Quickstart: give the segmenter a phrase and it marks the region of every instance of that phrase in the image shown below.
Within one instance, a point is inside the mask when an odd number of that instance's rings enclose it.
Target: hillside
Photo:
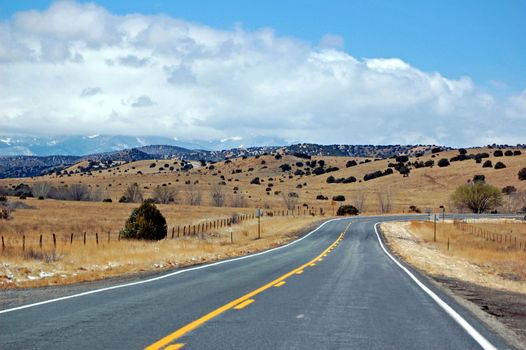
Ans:
[[[426,207],[436,208],[443,205],[449,210],[453,209],[449,201],[450,194],[458,186],[472,179],[476,175],[483,175],[487,182],[498,187],[513,186],[518,192],[526,191],[526,181],[520,181],[517,175],[519,170],[526,166],[526,154],[516,149],[510,149],[511,155],[496,156],[494,148],[468,149],[467,155],[460,155],[457,149],[415,156],[372,160],[358,157],[310,156],[303,154],[274,154],[247,156],[219,161],[191,161],[177,158],[168,160],[153,159],[110,163],[84,161],[68,168],[63,173],[28,179],[5,179],[0,181],[0,185],[12,190],[21,183],[31,185],[38,182],[48,182],[58,188],[64,188],[73,184],[84,184],[92,191],[97,193],[97,199],[110,198],[116,203],[131,183],[138,183],[146,198],[153,196],[153,190],[157,187],[173,188],[175,203],[188,204],[192,192],[199,192],[201,205],[213,205],[212,192],[217,190],[224,197],[225,206],[243,206],[282,209],[287,207],[282,195],[292,192],[297,194],[297,205],[329,211],[333,209],[331,198],[341,195],[346,199],[340,203],[352,203],[365,212],[381,212],[380,201],[389,201],[389,212],[408,212],[411,205],[423,211]],[[450,166],[440,167],[436,164],[442,157],[449,160]],[[498,169],[493,168],[498,161],[504,163],[506,168]],[[492,167],[482,167],[488,161],[492,163]]]
[[[199,149],[191,149],[170,145],[152,145],[133,148],[121,149],[109,152],[97,153],[81,156],[48,156],[44,157],[28,156],[20,156],[0,157],[0,178],[40,176],[60,171],[80,161],[105,162],[130,162],[149,159],[168,159],[175,158],[193,161],[221,161],[231,158],[255,156],[278,152],[285,154],[302,154],[310,156],[336,156],[386,158],[396,155],[403,154],[411,155],[429,153],[434,146],[389,145],[385,146],[359,145],[332,145],[299,144],[288,146],[264,146],[244,148],[234,148],[226,150],[214,151]]]

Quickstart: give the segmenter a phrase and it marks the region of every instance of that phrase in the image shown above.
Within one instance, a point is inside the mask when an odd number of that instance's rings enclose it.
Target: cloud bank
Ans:
[[[468,76],[450,80],[437,72],[423,71],[397,58],[357,58],[343,51],[343,38],[330,34],[321,39],[318,48],[298,39],[278,36],[270,28],[249,32],[238,26],[230,30],[222,30],[161,15],[156,16],[133,14],[123,16],[115,15],[96,5],[71,2],[57,2],[44,12],[21,12],[0,24],[0,130],[7,132],[43,133],[156,135],[190,139],[222,139],[234,136],[263,135],[304,142],[370,144],[401,143],[432,143],[454,145],[471,145],[493,143],[522,143],[526,134],[526,90],[514,96],[496,97],[478,88]]]

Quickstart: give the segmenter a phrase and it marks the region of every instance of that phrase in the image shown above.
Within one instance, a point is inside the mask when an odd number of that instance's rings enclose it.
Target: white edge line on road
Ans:
[[[496,350],[498,349],[494,346],[450,306],[426,286],[417,278],[404,266],[387,251],[378,232],[377,227],[380,223],[376,223],[374,226],[375,232],[381,247],[387,256],[393,261],[427,294],[451,317],[485,350]]]
[[[318,227],[302,237],[285,245],[274,248],[253,254],[207,264],[176,271],[156,277],[144,280],[103,288],[88,291],[80,293],[57,298],[42,301],[34,303],[3,310],[0,310],[0,314],[3,314],[16,311],[38,306],[89,295],[111,290],[123,288],[152,282],[168,278],[180,274],[224,264],[245,259],[251,258],[265,254],[288,247],[299,242],[313,234],[325,225],[331,222],[347,219],[345,218],[337,218],[328,220],[318,226]]]

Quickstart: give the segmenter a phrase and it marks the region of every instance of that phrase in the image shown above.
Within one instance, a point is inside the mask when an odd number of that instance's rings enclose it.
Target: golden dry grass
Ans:
[[[477,235],[478,231],[461,230],[459,225],[451,223],[437,223],[437,241],[433,243],[433,222],[412,222],[410,228],[415,235],[424,242],[453,256],[457,256],[468,260],[480,266],[486,267],[496,274],[507,278],[526,281],[526,249],[521,242],[526,242],[526,223],[520,222],[512,223],[508,222],[498,223],[486,223],[468,224],[468,230],[471,225],[477,228],[489,231],[501,236],[494,241]],[[508,241],[503,238],[506,233],[511,233],[511,237],[517,238],[521,245],[515,245],[514,240]],[[448,238],[449,240],[449,251],[448,248]]]
[[[382,223],[382,230],[385,234],[392,249],[413,265],[433,275],[442,275],[495,288],[499,288],[522,292],[526,292],[526,250],[508,243],[492,241],[463,230],[457,225],[450,221],[437,224],[437,238],[436,243],[433,239],[434,234],[433,223],[416,221],[408,223]],[[495,220],[473,224],[478,228],[491,229],[502,233],[513,231],[513,235],[522,241],[526,241],[526,223]]]
[[[295,217],[262,217],[261,239],[257,239],[257,219],[250,219],[240,224],[208,230],[204,234],[176,239],[170,239],[154,242],[118,240],[118,232],[123,226],[125,220],[136,205],[116,203],[72,202],[27,200],[35,209],[18,209],[13,220],[3,221],[0,227],[0,235],[4,237],[6,248],[1,252],[0,277],[0,288],[71,283],[142,271],[207,262],[250,253],[279,245],[292,239],[303,228],[317,221],[320,217],[305,216]],[[252,210],[247,209],[179,206],[173,205],[159,205],[160,209],[167,219],[168,226],[195,224],[216,219],[230,218],[234,214],[252,214]],[[57,246],[53,247],[52,232],[57,236]],[[83,232],[87,232],[87,243],[83,244]],[[25,236],[25,249],[22,249],[22,236]],[[74,233],[74,242],[70,242],[70,233]],[[95,233],[99,234],[99,245],[95,240]],[[113,232],[108,243],[107,231]],[[42,249],[39,244],[41,233],[43,237]],[[233,244],[229,231],[232,230]]]

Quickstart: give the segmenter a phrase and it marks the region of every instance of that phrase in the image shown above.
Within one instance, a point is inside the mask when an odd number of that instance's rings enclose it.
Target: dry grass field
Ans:
[[[445,276],[493,288],[526,293],[526,249],[523,243],[519,245],[515,244],[515,238],[521,242],[526,242],[526,222],[511,220],[487,220],[483,222],[473,220],[467,223],[468,227],[487,230],[491,233],[508,237],[494,240],[485,238],[479,235],[480,231],[475,229],[466,230],[451,221],[437,224],[436,242],[434,239],[433,222],[387,223],[382,224],[382,230],[387,238],[391,247],[406,260],[413,265],[435,276]]]
[[[1,222],[0,233],[4,240],[5,248],[1,251],[2,262],[0,266],[0,288],[71,283],[148,270],[184,266],[242,255],[280,245],[296,237],[300,231],[322,218],[307,215],[282,217],[265,216],[261,218],[261,239],[257,239],[257,219],[252,218],[238,224],[207,229],[195,235],[182,236],[182,226],[191,227],[214,221],[231,219],[233,215],[252,215],[253,211],[248,209],[166,205],[159,205],[160,210],[167,219],[169,234],[167,239],[155,242],[119,240],[118,233],[131,211],[138,204],[79,202],[28,199],[27,203],[34,208],[16,210],[14,219]],[[180,237],[171,239],[172,227],[180,227]],[[53,243],[52,233],[56,238],[56,248]],[[86,232],[86,242],[84,245],[84,232]],[[42,247],[39,239],[42,234]],[[99,240],[97,245],[96,234]]]

